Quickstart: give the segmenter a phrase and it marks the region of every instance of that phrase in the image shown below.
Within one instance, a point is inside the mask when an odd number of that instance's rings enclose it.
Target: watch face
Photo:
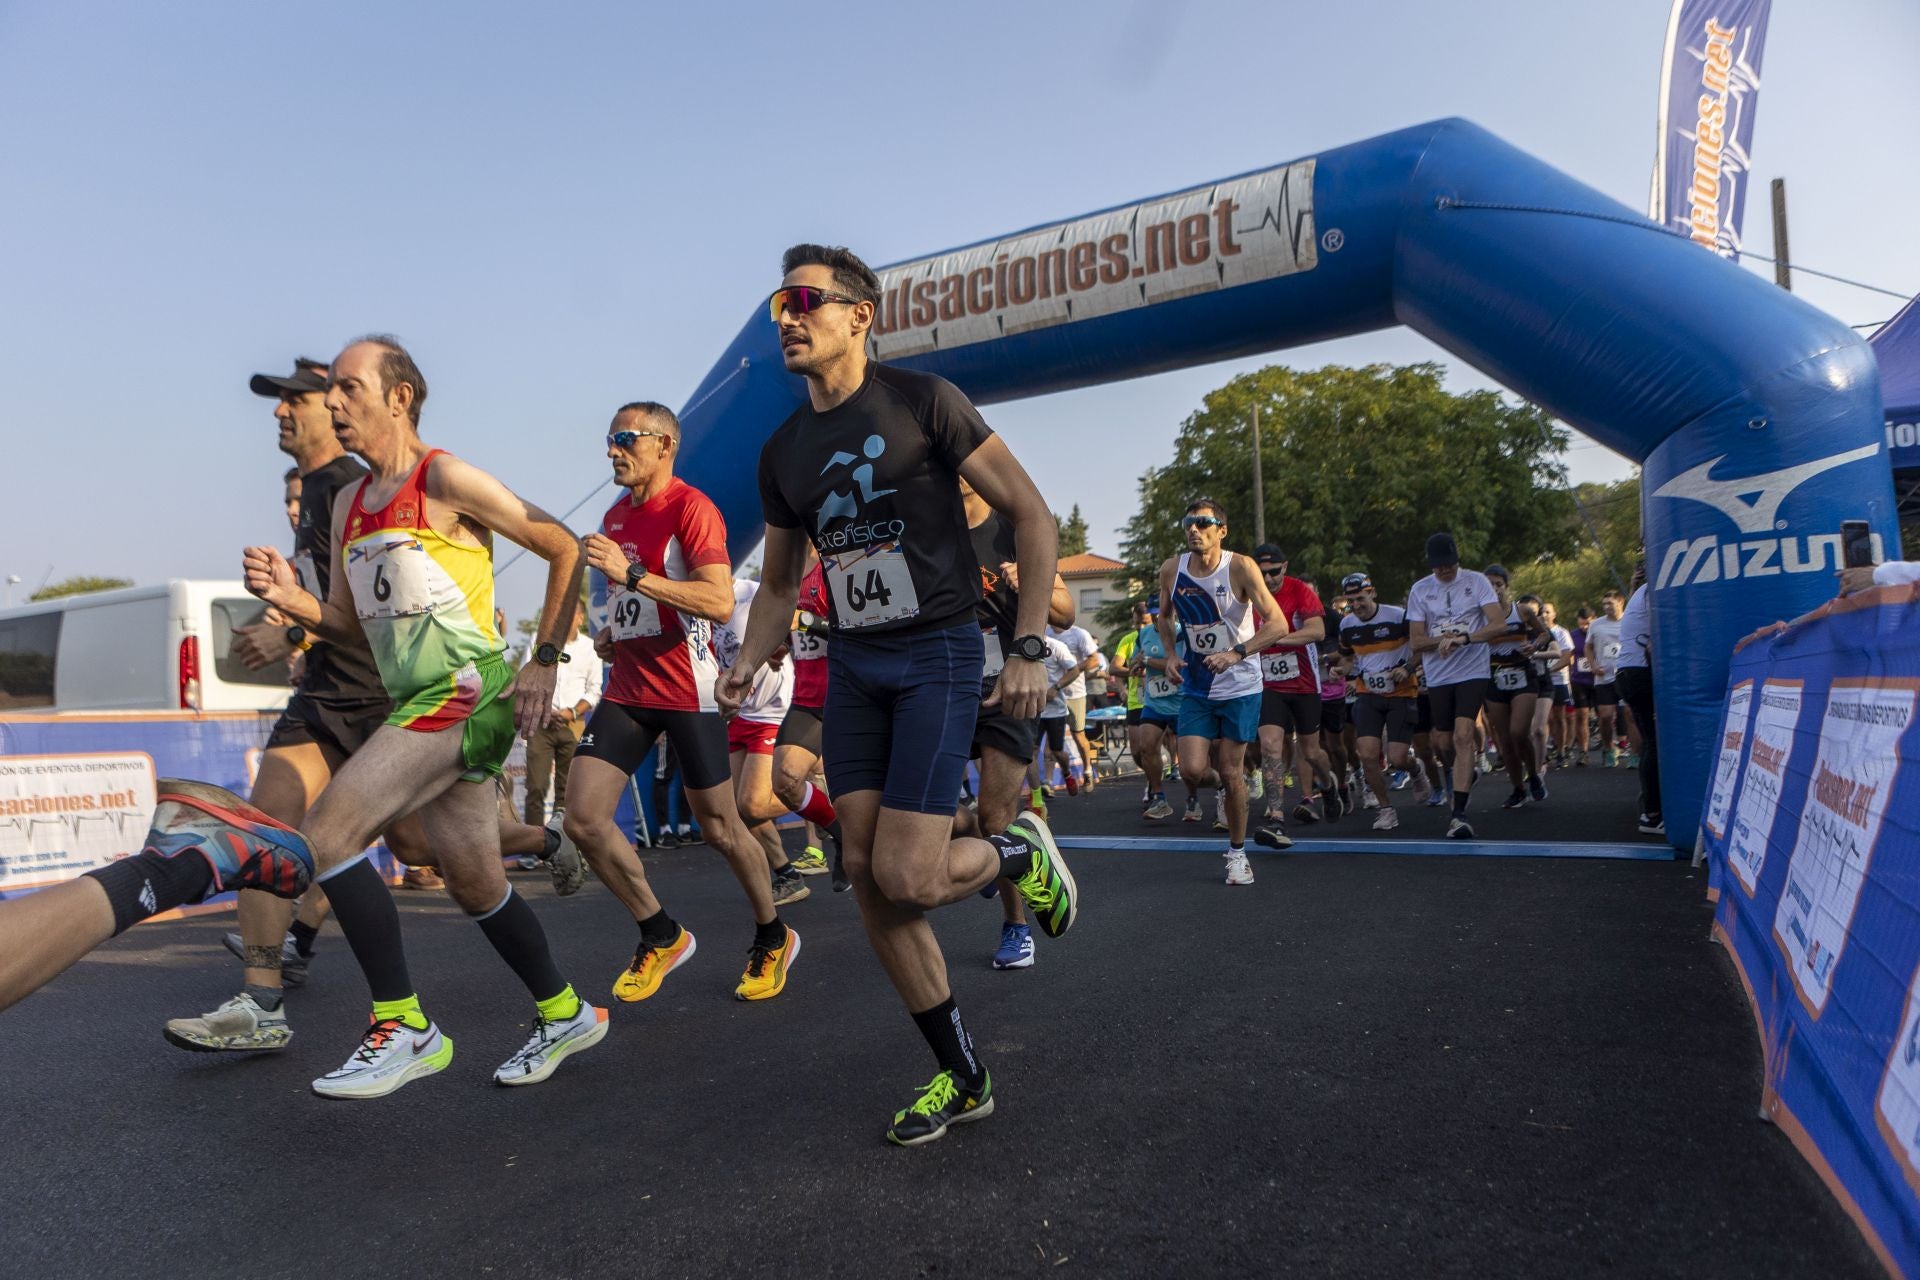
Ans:
[[[1042,661],[1046,654],[1045,644],[1039,637],[1030,635],[1016,639],[1013,648],[1015,655],[1030,661]]]

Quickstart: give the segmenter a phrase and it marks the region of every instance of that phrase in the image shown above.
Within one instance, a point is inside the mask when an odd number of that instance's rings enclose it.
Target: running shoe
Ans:
[[[263,890],[283,898],[296,898],[310,885],[314,872],[313,856],[304,836],[218,786],[184,779],[161,779],[157,784],[157,805],[142,852],[152,851],[169,858],[192,852],[205,858],[213,871],[213,881],[203,898],[244,887]]]
[[[289,988],[303,986],[309,975],[311,957],[301,955],[291,933],[283,938],[281,950],[281,971],[283,985]],[[223,935],[222,941],[227,950],[244,963],[246,959],[246,947],[239,932],[228,932]]]
[[[1528,800],[1528,794],[1524,788],[1516,787],[1510,794],[1503,804],[1503,808],[1510,810],[1522,807]]]
[[[1536,802],[1544,801],[1548,795],[1543,778],[1537,774],[1528,780],[1528,789],[1532,800]]]
[[[1441,807],[1447,803],[1447,797],[1443,791],[1436,789],[1430,789],[1425,798],[1425,803],[1430,807]]]
[[[1077,796],[1079,786],[1073,774],[1069,771],[1064,773],[1063,780],[1064,788],[1069,797]]]
[[[196,1018],[174,1019],[166,1023],[163,1033],[165,1039],[180,1048],[200,1052],[240,1051],[245,1052],[278,1050],[286,1047],[293,1037],[283,1008],[271,1011],[264,1010],[249,993],[243,991],[222,1004],[215,1010]]]
[[[992,967],[997,970],[1005,970],[1031,967],[1034,963],[1034,947],[1030,926],[1008,923],[1003,925],[1000,945],[992,959]]]
[[[787,925],[783,944],[771,948],[756,944],[750,948],[748,965],[735,992],[737,998],[744,1001],[764,1000],[778,995],[783,990],[787,975],[801,948],[799,934]]]
[[[1320,815],[1314,808],[1310,800],[1304,797],[1294,808],[1292,816],[1295,822],[1304,825],[1312,824],[1320,820]]]
[[[1254,839],[1257,844],[1277,850],[1284,850],[1292,847],[1293,842],[1280,825],[1274,825],[1255,829]]]
[[[609,1013],[582,1000],[574,1017],[551,1022],[536,1012],[531,1036],[527,1043],[496,1070],[493,1077],[495,1084],[510,1086],[535,1084],[547,1079],[567,1056],[590,1047],[605,1038],[608,1028]]]
[[[1574,755],[1572,763],[1574,767],[1588,767],[1589,763],[1587,751],[1581,751]]]
[[[1189,795],[1186,801],[1182,817],[1183,822],[1195,823],[1201,821],[1201,814],[1197,795]]]
[[[444,891],[446,887],[445,882],[436,869],[431,867],[409,867],[404,873],[399,887],[407,890],[428,891]]]
[[[1666,832],[1663,816],[1656,814],[1649,814],[1643,813],[1639,816],[1638,825],[1638,831],[1647,834],[1664,836]]]
[[[808,876],[828,873],[829,868],[827,858],[823,850],[809,845],[802,853],[791,860],[790,864],[799,874]]]
[[[992,1114],[994,1107],[989,1074],[983,1073],[982,1083],[977,1090],[970,1089],[957,1081],[950,1070],[943,1070],[922,1089],[921,1096],[908,1108],[896,1113],[886,1135],[888,1142],[902,1146],[922,1145],[944,1136],[950,1125],[983,1119]]]
[[[1012,881],[1043,933],[1056,938],[1065,934],[1076,920],[1079,903],[1076,883],[1060,852],[1044,819],[1030,811],[1021,813],[1008,827],[1006,834],[1023,841],[1031,851],[1028,872]]]
[[[1391,806],[1380,808],[1372,825],[1372,830],[1379,831],[1385,831],[1397,829],[1399,825],[1397,811]]]
[[[1417,769],[1408,775],[1411,781],[1413,795],[1416,803],[1428,803],[1433,790],[1427,777],[1424,765],[1420,765]]]
[[[1338,820],[1354,809],[1349,793],[1343,788],[1325,794],[1324,801],[1326,811],[1326,820],[1330,822]]]
[[[1375,810],[1381,808],[1381,803],[1370,788],[1362,790],[1361,810]]]
[[[1213,825],[1214,830],[1223,832],[1229,830],[1224,789],[1216,792],[1215,815]]]
[[[1625,767],[1629,769],[1638,769],[1640,762],[1639,752],[1628,753],[1625,762]]]
[[[624,1002],[635,1002],[649,998],[658,990],[666,975],[692,958],[697,948],[697,943],[691,932],[682,927],[678,937],[670,944],[663,947],[649,945],[643,940],[635,952],[633,959],[613,985],[612,994]]]
[[[1271,824],[1278,824],[1285,821],[1285,812],[1284,805],[1276,803],[1270,801],[1264,812],[1264,820]]]
[[[845,873],[841,850],[836,842],[831,864],[831,884],[833,892],[842,893],[851,889],[850,880]]]
[[[669,828],[664,828],[656,833],[651,847],[666,849],[677,848],[680,842],[678,836]]]
[[[1157,793],[1153,796],[1152,801],[1143,814],[1144,818],[1152,820],[1163,820],[1172,816],[1174,811],[1163,793]]]
[[[582,889],[587,877],[587,866],[577,846],[563,829],[563,812],[556,810],[546,829],[558,836],[558,845],[550,858],[546,859],[549,873],[557,895],[570,896]]]
[[[793,870],[790,863],[788,867],[771,875],[772,896],[775,907],[807,899],[810,895],[810,890],[797,870]]]
[[[1249,800],[1258,800],[1263,798],[1265,789],[1262,771],[1256,768],[1246,773]]]
[[[1604,749],[1602,756],[1602,763],[1604,767],[1616,767],[1618,762],[1618,754],[1615,748],[1609,746]]]
[[[1229,886],[1239,886],[1252,885],[1254,881],[1254,873],[1244,852],[1229,851],[1224,855],[1225,869],[1224,883]]]
[[[1456,815],[1450,820],[1445,837],[1451,839],[1474,839],[1474,829],[1464,816]]]
[[[390,1094],[415,1079],[442,1071],[451,1061],[454,1043],[430,1022],[424,1030],[410,1027],[400,1018],[373,1021],[355,1053],[341,1067],[312,1082],[312,1091],[326,1097],[360,1099],[376,1098]]]
[[[1389,790],[1403,790],[1407,788],[1412,780],[1413,775],[1407,770],[1397,768],[1389,770],[1388,777]]]

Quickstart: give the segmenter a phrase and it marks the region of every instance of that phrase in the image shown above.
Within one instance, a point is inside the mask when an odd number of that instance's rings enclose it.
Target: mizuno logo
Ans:
[[[1743,534],[1759,534],[1785,527],[1784,522],[1775,523],[1780,506],[1795,489],[1813,477],[1843,465],[1867,459],[1878,454],[1882,446],[1877,443],[1829,457],[1759,475],[1727,480],[1713,479],[1710,473],[1727,455],[1718,456],[1671,479],[1654,492],[1654,496],[1695,500],[1723,512]]]

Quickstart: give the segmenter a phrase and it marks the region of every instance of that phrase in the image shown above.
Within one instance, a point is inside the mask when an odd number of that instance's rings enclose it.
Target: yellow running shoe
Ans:
[[[774,997],[782,991],[790,968],[800,951],[800,937],[789,925],[785,930],[785,944],[775,948],[767,948],[756,944],[750,951],[749,962],[735,993],[740,1000],[762,1000]]]
[[[637,1002],[648,998],[657,992],[666,975],[693,957],[697,944],[691,932],[682,927],[678,937],[672,944],[664,947],[649,946],[643,941],[636,951],[632,961],[615,982],[611,993],[624,1002]]]
[[[826,873],[829,869],[828,862],[824,851],[816,847],[809,846],[799,855],[790,860],[790,865],[802,875],[814,875]]]

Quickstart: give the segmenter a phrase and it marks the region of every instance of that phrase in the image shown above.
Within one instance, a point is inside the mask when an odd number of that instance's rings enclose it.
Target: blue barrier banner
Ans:
[[[1649,216],[1722,256],[1738,258],[1763,50],[1771,0],[1674,0],[1664,52],[1655,167]]]
[[[1714,932],[1733,958],[1754,1008],[1765,1063],[1762,1108],[1818,1171],[1894,1275],[1920,1275],[1920,766],[1907,767],[1920,743],[1920,585],[1871,590],[1750,636],[1733,655],[1716,768],[1700,827],[1717,898]]]

